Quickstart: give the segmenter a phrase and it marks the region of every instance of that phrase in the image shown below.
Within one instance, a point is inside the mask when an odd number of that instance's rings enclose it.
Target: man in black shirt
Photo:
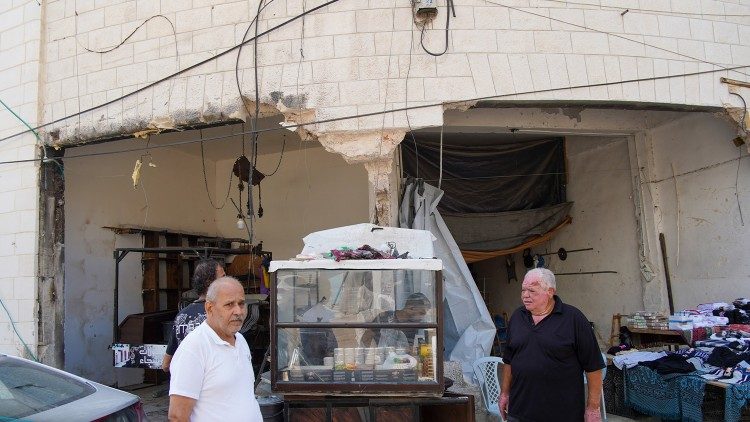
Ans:
[[[203,259],[196,264],[192,280],[192,285],[195,292],[199,297],[197,300],[182,309],[176,316],[162,364],[162,368],[165,372],[169,372],[169,367],[173,356],[176,351],[179,344],[192,330],[206,320],[205,300],[207,291],[210,284],[215,280],[225,276],[224,268],[221,263],[213,259]]]
[[[538,268],[527,272],[522,285],[522,297],[523,305],[514,312],[508,324],[508,341],[503,357],[504,362],[502,387],[499,402],[500,410],[510,422],[582,422],[600,422],[601,418],[599,409],[601,397],[603,360],[591,324],[579,309],[563,303],[555,294],[556,286],[553,273],[546,269]],[[584,371],[588,385],[588,396],[584,392]]]

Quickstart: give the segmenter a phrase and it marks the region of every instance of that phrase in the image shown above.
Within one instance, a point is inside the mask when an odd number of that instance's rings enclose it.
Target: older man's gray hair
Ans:
[[[230,276],[226,276],[218,279],[212,282],[209,286],[206,293],[206,300],[214,303],[217,297],[218,291],[222,285],[229,284],[236,284],[242,286],[240,282],[236,279]]]
[[[556,283],[554,274],[549,270],[545,268],[534,268],[526,273],[524,280],[529,280],[534,279],[543,284],[548,288],[556,289]]]

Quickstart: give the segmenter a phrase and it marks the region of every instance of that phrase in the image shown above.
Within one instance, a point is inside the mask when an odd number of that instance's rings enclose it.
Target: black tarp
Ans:
[[[565,182],[564,139],[522,140],[492,139],[492,135],[451,134],[444,137],[442,152],[442,189],[444,193],[437,207],[460,249],[466,251],[493,251],[513,248],[536,236],[541,236],[560,224],[569,214],[572,204],[566,201]],[[440,149],[439,134],[416,135],[416,148],[410,135],[401,144],[404,173],[409,181],[417,177],[430,185],[437,186],[440,174]],[[413,190],[420,184],[411,185]]]
[[[564,140],[560,138],[538,140],[506,141],[492,142],[491,134],[482,134],[482,144],[471,144],[472,134],[445,134],[442,151],[442,181],[441,188],[445,193],[438,206],[441,212],[462,213],[494,213],[542,208],[565,202],[565,179]],[[418,177],[436,186],[440,175],[440,151],[439,134],[415,135],[419,160],[417,164],[414,143],[409,135],[401,144],[404,173],[408,177]],[[462,137],[469,142],[461,142]]]

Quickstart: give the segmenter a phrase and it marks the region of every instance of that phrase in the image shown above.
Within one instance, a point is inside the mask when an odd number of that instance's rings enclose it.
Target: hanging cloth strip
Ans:
[[[553,237],[565,226],[572,222],[571,216],[566,216],[559,224],[543,234],[534,236],[530,238],[523,243],[517,246],[511,248],[492,251],[483,251],[461,250],[462,255],[467,263],[472,263],[500,256],[509,255],[520,252],[527,248],[531,248],[545,243]]]
[[[659,417],[666,420],[680,420],[684,422],[703,422],[701,404],[702,406],[705,385],[705,381],[699,377],[684,375],[672,377],[662,377],[652,370],[641,365],[625,370],[625,404],[640,412]]]
[[[727,387],[725,394],[725,422],[734,422],[739,421],[742,415],[742,409],[750,400],[750,384],[746,383],[745,384],[733,385]]]

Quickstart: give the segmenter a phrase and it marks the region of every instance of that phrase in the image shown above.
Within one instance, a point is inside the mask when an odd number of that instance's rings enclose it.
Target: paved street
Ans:
[[[144,409],[150,421],[166,421],[168,412],[168,404],[169,400],[167,392],[168,384],[163,384],[165,385],[149,387],[134,391],[132,393],[139,395],[144,403]],[[620,416],[612,415],[608,415],[607,421],[612,422],[625,422],[634,421],[634,419],[627,418]],[[477,422],[485,421],[490,422],[494,420],[485,415],[477,414]],[[658,418],[643,418],[637,420],[640,422],[657,422]]]

